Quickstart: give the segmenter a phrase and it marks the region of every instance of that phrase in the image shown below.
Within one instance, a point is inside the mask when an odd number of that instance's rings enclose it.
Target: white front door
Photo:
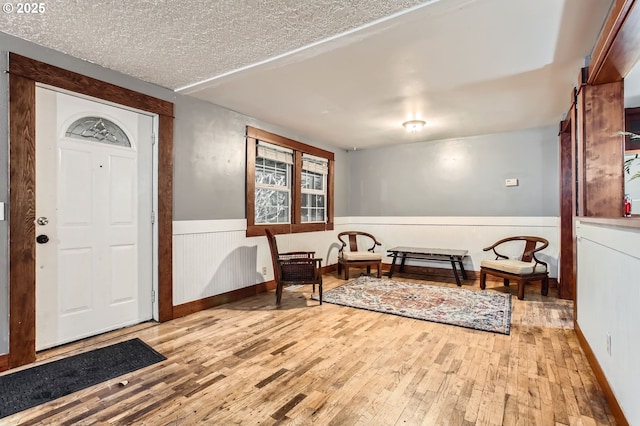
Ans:
[[[36,98],[36,349],[40,350],[147,320],[152,319],[153,261],[153,227],[152,222],[153,192],[153,117],[37,86]]]

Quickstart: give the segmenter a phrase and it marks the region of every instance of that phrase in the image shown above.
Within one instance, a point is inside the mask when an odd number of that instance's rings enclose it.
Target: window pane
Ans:
[[[290,165],[286,163],[266,158],[256,157],[256,170],[255,177],[256,181],[255,206],[255,223],[290,223]]]
[[[289,209],[287,208],[283,208],[279,210],[277,219],[277,223],[288,223],[289,221]]]
[[[325,195],[303,193],[301,203],[302,208],[301,211],[301,222],[325,222]]]
[[[302,189],[307,189],[311,188],[312,183],[312,179],[310,175],[305,171],[303,171],[301,176],[302,180],[301,185]]]
[[[264,185],[285,187],[289,187],[289,164],[278,162],[271,160],[257,157],[256,162],[255,181],[257,185]]]
[[[73,122],[66,131],[65,136],[73,138],[127,147],[131,147],[131,144],[125,132],[117,125],[111,121],[102,117],[88,116],[79,119]]]
[[[302,175],[302,182],[301,184],[303,189],[307,189],[311,188],[312,183],[312,179],[307,173],[303,172]]]
[[[256,188],[255,217],[255,223],[289,223],[290,211],[290,195],[288,191],[281,191],[273,189],[263,188]]]
[[[323,190],[324,183],[324,179],[322,174],[316,173],[309,171],[303,170],[302,175],[302,184],[301,182],[302,189],[308,189]]]

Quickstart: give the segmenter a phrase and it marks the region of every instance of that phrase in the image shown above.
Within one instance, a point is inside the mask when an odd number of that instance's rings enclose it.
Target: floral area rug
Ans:
[[[511,315],[511,294],[493,292],[396,281],[363,276],[352,281],[323,293],[323,302],[397,315],[405,317],[453,325],[474,329],[510,335]]]

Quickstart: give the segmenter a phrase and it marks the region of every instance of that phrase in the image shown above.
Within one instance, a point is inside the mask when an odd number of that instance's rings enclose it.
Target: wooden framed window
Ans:
[[[258,236],[264,234],[264,230],[267,226],[275,233],[291,233],[333,230],[333,187],[334,153],[249,126],[247,126],[246,138],[247,144],[246,175],[246,204],[247,236]]]
[[[326,223],[327,219],[326,210],[327,190],[328,160],[303,153],[302,161],[301,182],[301,223]]]
[[[293,151],[286,150],[266,144],[262,141],[257,141],[255,164],[255,197],[254,224],[286,224],[291,223]]]

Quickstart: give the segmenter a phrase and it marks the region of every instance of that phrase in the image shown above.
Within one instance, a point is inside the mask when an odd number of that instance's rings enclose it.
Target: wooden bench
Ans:
[[[462,262],[468,251],[464,250],[445,249],[433,248],[401,247],[397,247],[387,250],[389,254],[393,259],[388,277],[391,278],[395,270],[398,256],[402,257],[399,272],[404,272],[405,263],[407,259],[429,261],[442,261],[451,263],[452,268],[457,285],[461,287],[461,281],[457,269],[456,264],[459,266],[463,279],[467,279],[467,275]]]

